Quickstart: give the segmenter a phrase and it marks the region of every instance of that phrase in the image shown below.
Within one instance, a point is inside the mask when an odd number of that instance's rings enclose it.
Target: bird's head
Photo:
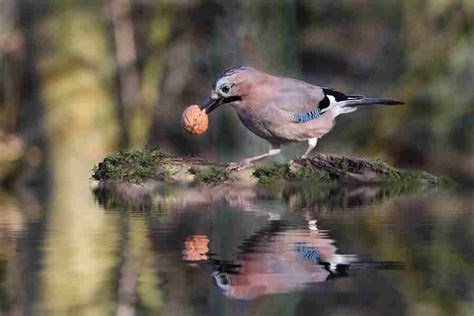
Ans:
[[[210,94],[204,102],[202,108],[206,109],[206,113],[210,113],[218,107],[227,104],[236,104],[242,101],[245,96],[245,83],[248,82],[252,75],[256,70],[250,67],[235,67],[225,71],[219,75],[212,86]]]

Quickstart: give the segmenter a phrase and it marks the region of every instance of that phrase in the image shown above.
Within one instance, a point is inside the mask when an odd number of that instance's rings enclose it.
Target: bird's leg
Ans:
[[[269,150],[267,153],[263,154],[253,157],[247,158],[238,163],[230,163],[226,169],[238,171],[247,168],[251,166],[253,162],[264,158],[273,156],[278,154],[281,152],[281,148],[279,146],[271,145]]]
[[[318,138],[312,138],[308,140],[308,147],[304,154],[300,157],[303,158],[303,159],[308,157],[308,156],[311,152],[316,146],[317,144]]]

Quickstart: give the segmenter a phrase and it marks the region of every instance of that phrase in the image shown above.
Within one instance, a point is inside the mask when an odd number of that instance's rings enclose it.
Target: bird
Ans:
[[[400,105],[404,102],[383,98],[375,98],[358,95],[346,94],[329,87],[310,84],[301,80],[273,75],[249,66],[238,66],[226,70],[219,74],[213,83],[211,90],[201,107],[208,114],[222,106],[231,106],[236,112],[240,120],[246,128],[258,136],[266,140],[270,144],[268,152],[252,157],[247,158],[237,163],[229,163],[228,170],[241,170],[249,167],[256,161],[279,154],[281,150],[281,146],[296,142],[308,142],[308,147],[301,157],[306,159],[315,148],[319,139],[331,131],[335,124],[336,117],[356,111],[359,106],[368,105]]]

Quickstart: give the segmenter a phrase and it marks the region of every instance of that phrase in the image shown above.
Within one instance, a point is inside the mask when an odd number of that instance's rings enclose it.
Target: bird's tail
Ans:
[[[356,111],[358,106],[371,105],[399,105],[406,104],[403,102],[389,99],[379,98],[369,98],[361,96],[348,96],[350,97],[346,100],[341,101],[332,103],[330,107],[327,108],[327,110],[331,109],[335,109],[337,115],[349,113]]]
[[[353,98],[351,97],[350,96],[347,100],[339,102],[339,103],[343,103],[342,106],[344,107],[351,106],[372,105],[401,105],[406,104],[403,102],[389,99],[379,98],[356,97]]]

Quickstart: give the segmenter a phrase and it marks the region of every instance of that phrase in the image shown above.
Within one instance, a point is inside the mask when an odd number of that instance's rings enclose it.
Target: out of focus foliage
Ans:
[[[146,144],[157,145],[170,153],[199,155],[209,159],[236,160],[266,149],[267,145],[244,128],[230,109],[222,109],[211,116],[210,129],[204,136],[192,137],[182,131],[179,122],[181,112],[187,105],[201,102],[207,95],[214,77],[225,68],[241,64],[251,65],[272,73],[300,78],[309,82],[332,86],[344,91],[401,99],[408,104],[397,109],[380,107],[362,109],[351,115],[340,118],[334,131],[323,140],[318,148],[323,152],[372,155],[409,165],[429,165],[434,171],[472,177],[474,148],[474,81],[474,6],[471,0],[380,1],[358,0],[207,1],[203,0],[161,1],[131,0],[60,1],[2,0],[0,8],[0,133],[15,135],[25,144],[22,160],[29,162],[30,147],[47,157],[49,151],[63,144],[56,139],[96,139],[102,132],[107,143],[97,144],[106,150],[136,148]],[[0,161],[1,169],[16,173],[17,168],[4,169],[5,161]],[[297,151],[293,146],[287,154],[291,158]]]
[[[236,160],[267,149],[267,144],[246,130],[231,110],[223,108],[212,113],[209,131],[200,137],[189,136],[180,128],[180,115],[186,106],[201,102],[207,95],[214,77],[224,69],[239,64],[246,64],[268,71],[334,87],[344,91],[402,99],[407,106],[395,108],[372,107],[340,118],[335,129],[320,142],[319,152],[357,154],[387,159],[398,164],[418,165],[434,173],[445,173],[470,181],[474,178],[474,57],[474,2],[470,0],[386,0],[307,0],[230,1],[222,0],[75,0],[0,0],[0,184],[35,183],[39,199],[20,189],[18,202],[1,193],[0,261],[0,314],[69,314],[78,311],[88,315],[127,314],[137,305],[153,314],[177,310],[169,301],[182,302],[182,284],[194,283],[175,272],[162,281],[155,269],[176,268],[176,263],[165,255],[158,264],[151,237],[160,212],[149,215],[102,211],[91,201],[89,183],[90,171],[94,164],[116,150],[132,150],[150,144],[173,154],[202,156],[207,159]],[[434,288],[432,297],[445,299],[446,312],[456,311],[455,300],[463,289],[457,280],[470,273],[468,253],[461,247],[454,257],[438,255],[453,245],[464,244],[445,237],[469,230],[456,224],[469,225],[469,221],[449,221],[449,230],[440,229],[434,236],[439,239],[436,249],[424,248],[424,240],[410,237],[425,231],[416,225],[404,235],[418,257],[406,260],[422,267],[427,260],[441,265],[420,278],[411,277],[406,281]],[[400,254],[407,252],[386,229],[372,230],[379,240],[388,238]],[[235,242],[244,229],[224,229],[217,240]],[[225,179],[226,175],[221,169],[208,176],[208,182]],[[162,293],[158,285],[179,284],[175,291]],[[144,174],[150,171],[147,157],[138,157]],[[249,198],[236,194],[232,202],[245,204]],[[388,222],[401,223],[396,209]],[[341,234],[355,241],[360,234],[349,232]],[[406,214],[422,214],[417,206]],[[257,222],[253,220],[241,227],[254,227]],[[286,154],[290,157],[297,152],[293,146]],[[214,216],[213,207],[202,214]],[[419,296],[403,291],[418,302]],[[121,158],[137,160],[133,154]],[[468,234],[460,240],[472,240]],[[224,212],[228,217],[238,213]]]

